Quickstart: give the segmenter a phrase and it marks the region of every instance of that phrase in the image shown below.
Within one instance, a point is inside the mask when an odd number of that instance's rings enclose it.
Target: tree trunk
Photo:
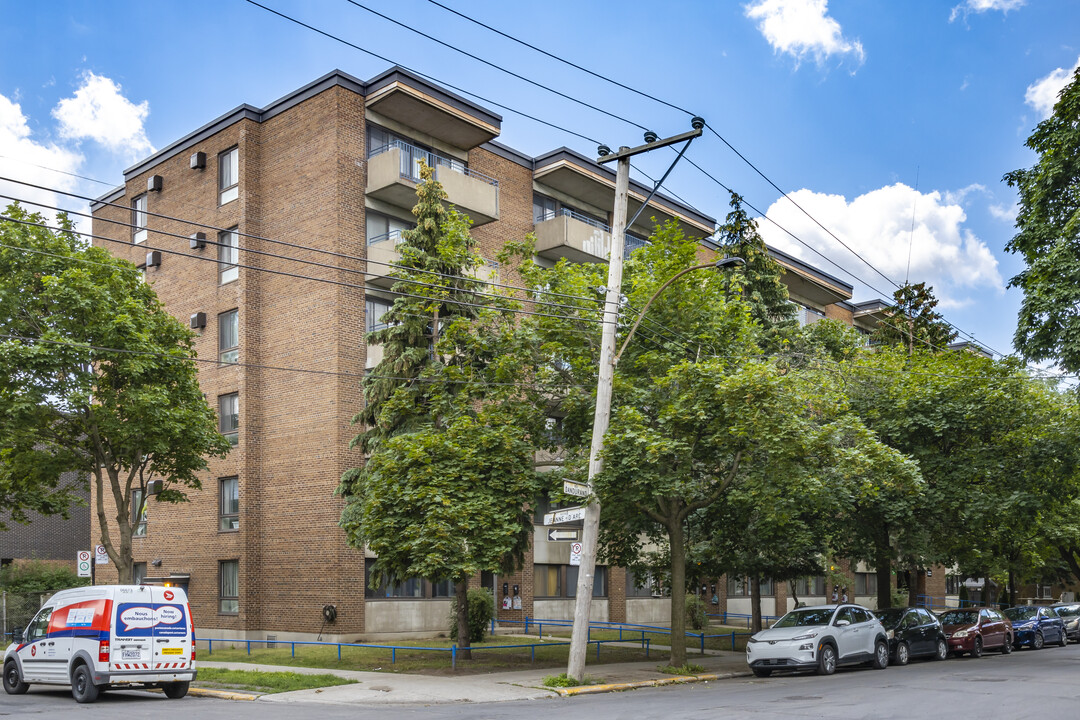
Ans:
[[[799,606],[799,600],[797,594],[797,586],[798,580],[794,579],[789,581],[789,585],[790,593],[793,603],[793,607],[798,608]]]
[[[674,667],[682,667],[687,664],[686,647],[686,568],[684,538],[684,532],[681,522],[675,521],[668,525],[671,568],[671,624],[670,647],[670,665]]]
[[[891,553],[888,547],[883,548],[879,545],[874,564],[875,568],[877,588],[877,609],[882,610],[892,606],[892,584]]]
[[[457,633],[458,659],[471,660],[468,596],[468,579],[466,578],[455,583],[455,592],[457,611]]]
[[[752,632],[756,633],[762,631],[761,602],[761,581],[760,576],[755,574],[748,579],[750,585],[751,597],[751,614]]]
[[[1012,608],[1016,606],[1017,596],[1015,577],[1012,567],[1010,567],[1008,571],[1009,597],[1009,604]]]

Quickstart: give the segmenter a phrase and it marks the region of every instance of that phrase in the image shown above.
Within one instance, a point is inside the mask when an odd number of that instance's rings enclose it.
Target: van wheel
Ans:
[[[178,682],[166,683],[162,685],[163,692],[169,699],[178,699],[183,698],[188,692],[190,682]]]
[[[93,703],[98,699],[99,689],[93,682],[92,674],[86,665],[80,664],[73,672],[71,678],[72,695],[76,701],[81,704],[86,703]]]
[[[16,695],[23,694],[27,692],[29,685],[22,681],[16,661],[10,661],[4,665],[3,682],[4,689],[7,694]]]

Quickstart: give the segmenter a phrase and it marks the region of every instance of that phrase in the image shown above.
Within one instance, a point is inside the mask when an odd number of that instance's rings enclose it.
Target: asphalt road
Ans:
[[[1006,657],[991,653],[978,660],[963,658],[940,662],[915,660],[908,666],[877,671],[866,669],[842,669],[832,677],[778,676],[766,679],[747,678],[619,693],[514,703],[460,704],[428,706],[382,706],[375,708],[266,703],[190,697],[177,701],[156,694],[134,691],[110,692],[93,705],[77,706],[66,689],[49,690],[33,688],[26,696],[0,695],[0,717],[63,719],[185,717],[212,720],[277,720],[377,718],[383,720],[466,720],[549,719],[565,715],[598,720],[653,718],[700,720],[704,717],[801,718],[857,719],[872,718],[928,719],[965,717],[1022,718],[1067,718],[1080,716],[1080,644],[1065,648],[1049,647],[1040,651],[1022,650]]]

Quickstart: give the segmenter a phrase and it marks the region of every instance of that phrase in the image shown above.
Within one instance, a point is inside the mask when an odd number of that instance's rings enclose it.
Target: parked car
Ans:
[[[841,604],[805,607],[794,610],[781,617],[772,627],[754,634],[748,641],[746,648],[747,663],[757,677],[766,677],[776,670],[814,670],[819,674],[828,675],[834,673],[838,665],[870,664],[876,669],[883,669],[888,666],[889,654],[887,635],[879,620],[867,609],[857,605]]]
[[[47,600],[24,632],[18,628],[14,633],[14,641],[4,652],[2,685],[8,694],[24,694],[31,685],[70,685],[75,700],[80,703],[93,703],[102,691],[111,688],[160,688],[168,698],[181,698],[187,693],[190,682],[196,678],[194,634],[186,591],[179,588],[139,585],[135,586],[93,586],[60,591]]]
[[[1080,603],[1058,603],[1049,607],[1061,618],[1065,624],[1066,634],[1069,640],[1074,641],[1080,641]]]
[[[1014,629],[1014,646],[1018,649],[1025,644],[1035,650],[1042,649],[1047,642],[1055,643],[1061,646],[1066,646],[1068,641],[1064,622],[1061,617],[1047,606],[1029,605],[1005,609],[1004,614],[1012,621]]]
[[[891,662],[897,665],[906,665],[911,658],[928,656],[938,660],[943,660],[948,656],[949,648],[941,623],[934,614],[924,608],[892,608],[875,612],[888,636]]]
[[[980,657],[985,649],[997,649],[1004,655],[1012,651],[1014,639],[1012,622],[994,608],[956,608],[943,613],[939,616],[949,647],[949,651],[959,656],[969,652],[972,657]]]

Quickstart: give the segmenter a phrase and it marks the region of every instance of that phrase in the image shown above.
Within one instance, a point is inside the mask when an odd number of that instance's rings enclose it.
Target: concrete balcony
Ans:
[[[390,233],[373,237],[367,239],[367,257],[369,261],[369,272],[382,276],[388,276],[397,269],[392,266],[400,261],[400,254],[397,247],[402,241],[401,231],[395,230]],[[468,271],[467,275],[483,282],[499,282],[500,274],[499,262],[485,260],[483,265]],[[389,277],[374,277],[368,276],[366,281],[368,285],[386,288],[392,287],[396,280]]]
[[[444,157],[396,140],[380,148],[375,149],[368,159],[368,179],[366,192],[370,196],[410,210],[416,203],[416,187],[421,182],[420,173],[421,161],[435,169],[435,179],[441,183],[448,196],[448,202],[472,219],[475,227],[499,219],[499,186],[497,180],[469,169],[461,161]]]
[[[564,208],[559,212],[550,217],[539,218],[533,230],[536,237],[536,252],[543,257],[553,260],[564,258],[572,262],[607,262],[611,249],[611,232],[607,225]],[[628,257],[634,250],[647,244],[645,240],[628,233],[625,237],[624,257]]]

